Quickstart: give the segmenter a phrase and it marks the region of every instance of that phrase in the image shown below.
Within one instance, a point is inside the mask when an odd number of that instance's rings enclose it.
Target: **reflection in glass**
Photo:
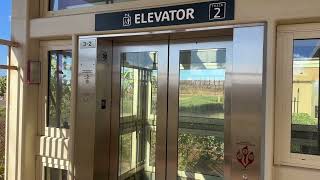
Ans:
[[[72,62],[72,56],[71,51],[64,51],[61,50],[57,51],[49,51],[49,77],[48,84],[49,82],[48,91],[48,115],[47,126],[49,127],[64,128],[69,129],[70,123],[71,90]]]
[[[53,168],[47,167],[44,168],[45,172],[44,174],[45,180],[67,180],[67,170]]]
[[[120,179],[144,179],[148,180],[155,179],[155,159],[156,127],[157,95],[158,80],[157,79],[158,74],[157,69],[157,52],[128,52],[126,53],[121,53],[121,88],[120,111],[120,117],[119,162],[119,173]]]
[[[180,51],[180,76],[179,99],[179,120],[178,153],[178,179],[223,179],[224,173],[224,91],[225,73],[226,49],[206,49],[204,50],[186,50]]]
[[[117,3],[121,2],[134,1],[132,0],[49,0],[49,11],[56,11],[66,9],[70,9],[86,7],[94,6],[99,5]]]
[[[292,100],[292,119],[291,142],[291,152],[296,153],[316,155],[320,155],[320,134],[319,127],[320,129],[319,118],[319,74],[320,52],[320,39],[310,39],[306,40],[294,40],[293,71]]]

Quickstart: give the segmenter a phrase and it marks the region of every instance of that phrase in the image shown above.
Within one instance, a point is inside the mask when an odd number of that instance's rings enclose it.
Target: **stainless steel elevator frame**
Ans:
[[[79,63],[77,118],[75,122],[75,151],[75,176],[81,180],[108,178],[114,180],[118,175],[118,129],[119,115],[120,83],[119,70],[120,65],[112,49],[116,46],[115,40],[125,36],[155,35],[167,37],[168,49],[168,57],[172,56],[170,48],[174,47],[175,43],[188,43],[188,40],[171,40],[176,31],[147,32],[124,34],[118,34],[98,36],[87,36],[79,37]],[[225,117],[226,121],[225,128],[225,179],[245,179],[254,180],[263,179],[264,157],[264,127],[265,88],[264,71],[265,24],[253,24],[251,25],[244,25],[191,29],[187,29],[183,32],[197,32],[221,29],[233,29],[233,37],[228,48],[233,50],[231,60],[228,57],[225,89],[226,101]],[[175,134],[177,130],[174,119],[177,112],[173,112],[176,104],[163,100],[162,104],[169,104],[168,111],[163,107],[162,113],[169,117],[167,121],[157,122],[160,128],[157,140],[160,140],[156,150],[161,156],[157,157],[157,161],[161,161],[158,171],[157,179],[169,179],[177,173],[176,163],[172,162],[176,157],[176,149],[177,140]],[[175,101],[178,88],[176,72],[177,63],[168,61],[169,68],[165,63],[159,72],[161,82],[166,82],[158,89],[169,89],[160,94],[161,98]],[[238,151],[247,146],[254,155],[254,161],[248,167],[244,167],[237,158]],[[158,43],[148,42],[135,44],[136,48],[151,48]],[[91,42],[95,42],[95,46],[84,47],[82,42]],[[89,84],[85,79],[90,78]],[[164,135],[166,138],[159,137]],[[171,123],[170,127],[167,123]]]

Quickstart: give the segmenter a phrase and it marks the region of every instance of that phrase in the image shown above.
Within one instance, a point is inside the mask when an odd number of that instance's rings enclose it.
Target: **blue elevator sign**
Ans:
[[[219,21],[232,20],[234,19],[234,0],[215,0],[213,1],[196,3],[156,8],[146,9],[127,11],[117,12],[98,14],[95,15],[95,30],[98,31],[114,30],[125,29],[144,28],[149,27],[166,26],[188,24],[211,22]]]

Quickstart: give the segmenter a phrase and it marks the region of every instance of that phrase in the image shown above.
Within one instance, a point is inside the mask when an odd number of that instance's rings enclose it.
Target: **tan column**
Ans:
[[[36,175],[36,158],[35,153],[37,129],[37,115],[38,85],[28,85],[24,83],[26,78],[26,66],[28,59],[38,60],[38,41],[30,41],[29,36],[29,21],[30,17],[37,17],[39,11],[38,8],[39,7],[36,0],[12,0],[12,40],[19,43],[20,46],[11,50],[11,65],[18,66],[20,70],[11,72],[9,77],[10,87],[9,92],[11,96],[7,98],[10,102],[9,106],[8,133],[8,142],[7,179],[12,180],[34,180]]]

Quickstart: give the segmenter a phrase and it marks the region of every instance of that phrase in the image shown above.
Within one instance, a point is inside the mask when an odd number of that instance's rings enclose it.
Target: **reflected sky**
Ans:
[[[8,54],[8,48],[9,47],[5,46],[0,45],[0,64],[7,64]],[[0,72],[0,76],[6,76],[7,72],[6,74],[7,71],[5,70],[1,70]],[[0,39],[2,39],[1,36]]]
[[[0,31],[0,39],[3,39],[10,40],[11,24],[11,0],[3,0],[5,1],[1,1],[0,10],[0,24],[1,22]],[[0,46],[0,64],[6,64],[8,51],[6,46]],[[4,76],[6,75],[6,71],[0,71],[0,76]]]
[[[225,80],[225,70],[223,69],[218,69],[212,70],[214,69],[209,69],[207,70],[180,70],[180,80]]]
[[[312,58],[316,57],[319,58],[320,56],[320,39],[310,39],[308,40],[294,40],[294,59],[297,60],[308,60],[304,58]]]

